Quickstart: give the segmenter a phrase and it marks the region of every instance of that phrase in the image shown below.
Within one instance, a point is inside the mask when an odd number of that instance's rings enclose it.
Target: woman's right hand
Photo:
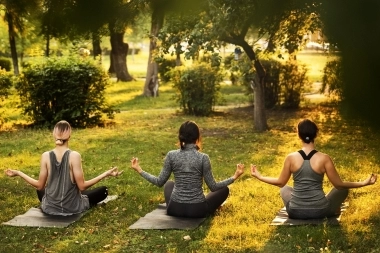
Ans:
[[[371,174],[364,182],[365,185],[370,185],[374,184],[377,180],[377,175],[375,174]]]
[[[257,169],[256,165],[251,164],[251,175],[256,178],[262,177],[261,176],[261,175],[259,171]]]
[[[244,164],[238,163],[240,164],[237,164],[235,173],[233,177],[234,179],[235,180],[241,176],[244,172]]]

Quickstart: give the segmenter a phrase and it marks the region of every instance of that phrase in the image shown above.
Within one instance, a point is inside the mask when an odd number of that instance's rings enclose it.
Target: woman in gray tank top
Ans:
[[[164,195],[167,208],[167,214],[172,216],[181,217],[196,218],[205,217],[210,214],[214,213],[217,208],[225,201],[229,194],[229,189],[227,186],[232,183],[244,173],[244,165],[238,164],[235,172],[233,176],[220,182],[215,182],[211,169],[211,163],[208,155],[199,151],[200,137],[200,132],[196,123],[192,121],[186,121],[180,126],[178,138],[180,145],[180,149],[170,151],[167,153],[163,167],[158,177],[152,175],[142,170],[139,164],[138,158],[131,159],[131,167],[145,179],[155,185],[160,187],[164,185]],[[205,196],[202,187],[204,179],[211,192]],[[168,180],[172,172],[174,175],[174,182]]]
[[[108,193],[108,189],[104,186],[89,190],[87,189],[104,178],[110,176],[117,176],[121,174],[116,167],[113,168],[90,180],[85,181],[81,161],[81,155],[77,152],[69,149],[68,144],[71,134],[71,125],[66,121],[60,121],[54,126],[53,135],[56,145],[53,150],[42,154],[40,172],[37,180],[32,178],[19,170],[6,169],[6,174],[11,177],[18,176],[22,178],[28,183],[37,189],[37,193],[41,203],[41,207],[42,211],[48,214],[65,216],[83,212],[107,197]]]
[[[374,184],[377,179],[377,175],[372,174],[365,180],[361,182],[348,182],[342,181],[330,157],[326,154],[316,151],[314,141],[318,133],[318,126],[312,121],[304,118],[297,126],[298,135],[302,142],[302,149],[296,152],[290,153],[286,158],[284,162],[283,168],[278,178],[268,177],[262,176],[257,169],[256,165],[251,165],[251,175],[256,178],[266,183],[281,187],[280,194],[290,218],[301,219],[308,219],[330,217],[339,215],[341,206],[348,194],[348,189],[362,187]],[[334,187],[327,195],[324,194],[322,184],[325,173]],[[286,185],[292,174],[294,183],[294,188]]]

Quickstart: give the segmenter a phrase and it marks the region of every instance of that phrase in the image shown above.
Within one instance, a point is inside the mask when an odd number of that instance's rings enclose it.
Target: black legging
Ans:
[[[101,186],[90,190],[86,190],[80,193],[83,195],[85,195],[88,197],[90,205],[93,206],[102,201],[108,196],[108,188],[105,186]],[[45,189],[41,190],[42,191],[37,190],[37,194],[40,201],[41,202],[43,197],[45,193]]]
[[[174,181],[168,181],[164,187],[164,192],[165,200],[167,207],[167,214],[172,216],[194,218],[202,218],[214,213],[219,206],[226,200],[229,194],[229,187],[224,187],[216,191],[210,193],[206,195],[206,201],[199,203],[178,203],[171,200],[170,199],[174,186]]]

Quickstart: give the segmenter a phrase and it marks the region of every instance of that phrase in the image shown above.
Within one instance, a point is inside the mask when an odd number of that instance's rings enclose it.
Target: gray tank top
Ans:
[[[304,151],[300,150],[299,153],[304,157],[304,161],[300,169],[293,173],[294,186],[294,190],[291,198],[289,203],[289,207],[293,209],[322,209],[328,207],[329,203],[324,194],[322,186],[324,174],[319,174],[315,172],[312,168],[310,164],[310,160],[313,155],[318,151],[315,150],[311,151],[307,157]]]
[[[61,163],[57,161],[55,153],[52,151],[49,152],[50,160],[50,170],[44,196],[41,203],[41,208],[43,212],[48,214],[65,216],[83,212],[90,208],[88,197],[81,194],[76,184],[71,181],[70,175],[69,158],[71,150],[67,150],[64,154]]]

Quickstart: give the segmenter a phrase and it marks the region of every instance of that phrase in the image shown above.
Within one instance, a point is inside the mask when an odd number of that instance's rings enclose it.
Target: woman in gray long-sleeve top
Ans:
[[[168,152],[165,159],[164,165],[158,177],[152,175],[142,170],[139,164],[139,159],[134,157],[131,161],[131,167],[150,183],[160,187],[164,185],[164,193],[168,215],[180,217],[189,217],[193,218],[204,217],[215,212],[216,209],[225,201],[229,194],[229,190],[228,185],[233,183],[238,177],[244,173],[244,165],[238,164],[235,172],[233,176],[220,182],[216,182],[212,173],[210,159],[208,155],[199,151],[200,136],[200,132],[196,123],[192,121],[186,121],[180,127],[178,136],[181,148],[177,150],[173,150]],[[204,195],[202,187],[203,179],[211,191],[207,196]],[[168,180],[172,172],[174,175],[174,182]]]

